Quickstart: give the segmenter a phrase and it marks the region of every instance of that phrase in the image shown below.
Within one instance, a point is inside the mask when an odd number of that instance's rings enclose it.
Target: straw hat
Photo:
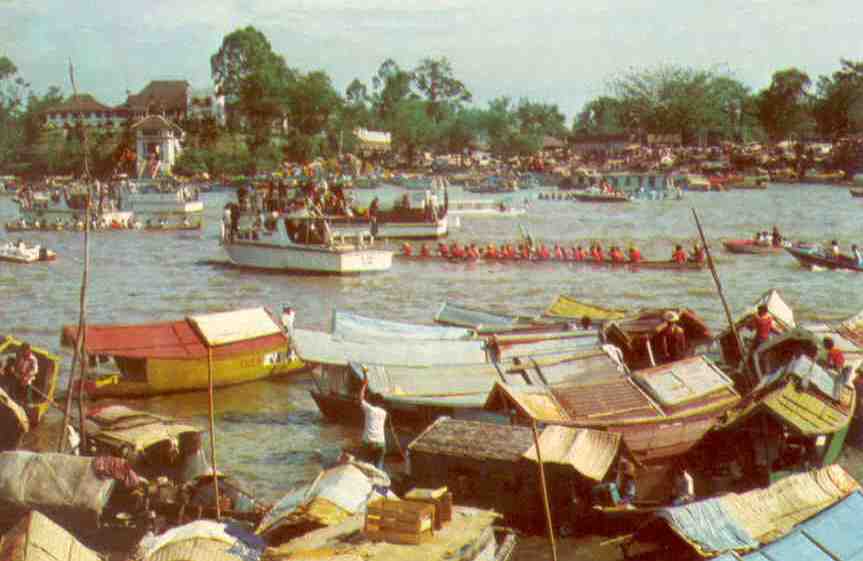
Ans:
[[[679,316],[676,312],[669,310],[663,313],[663,319],[668,322],[676,322],[679,320]]]

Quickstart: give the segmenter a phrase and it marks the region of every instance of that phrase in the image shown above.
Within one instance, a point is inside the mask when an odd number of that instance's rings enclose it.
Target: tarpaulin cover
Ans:
[[[311,483],[294,489],[277,502],[262,519],[256,531],[259,534],[265,534],[287,524],[295,523],[311,514],[308,507],[317,501],[324,501],[342,513],[331,521],[337,523],[348,516],[364,511],[368,502],[375,494],[375,488],[388,488],[391,483],[389,477],[383,472],[367,464],[353,462],[331,468],[323,472]],[[326,522],[319,519],[315,520],[319,522]]]
[[[452,303],[446,302],[441,307],[434,318],[436,322],[444,324],[465,327],[479,330],[482,328],[511,328],[515,326],[520,322],[521,318],[514,316],[483,311],[469,308]]]
[[[577,319],[588,318],[599,321],[613,319],[620,319],[626,316],[626,311],[621,309],[610,309],[580,301],[570,296],[564,295],[560,295],[554,303],[553,302],[544,313],[545,316],[558,318]]]
[[[723,501],[717,498],[713,498],[679,507],[664,508],[658,515],[667,520],[672,527],[700,550],[706,552],[720,552],[743,549],[753,549],[759,545],[757,542],[727,508]]]
[[[352,362],[370,365],[392,365],[422,367],[437,365],[472,365],[486,363],[485,341],[480,340],[456,341],[402,340],[368,338],[362,341],[351,341],[335,340],[333,335],[325,332],[294,329],[293,340],[297,353],[304,362],[338,365],[346,365]]]
[[[93,458],[54,453],[46,453],[42,454],[24,451],[0,452],[0,502],[24,509],[42,509],[54,512],[100,514],[108,501],[115,482],[113,479],[100,479],[92,468]]]
[[[29,420],[26,411],[0,387],[0,407],[5,407],[15,416],[17,420],[22,433],[27,433],[30,428]]]
[[[173,528],[160,535],[145,537],[139,544],[137,557],[143,561],[252,561],[259,559],[266,544],[237,524],[228,524],[205,520],[199,520],[185,525]]]
[[[98,325],[87,325],[86,332],[85,351],[90,354],[146,359],[199,359],[207,357],[207,345],[190,322],[186,320],[129,325],[110,324]],[[287,338],[281,333],[275,334],[216,347],[212,350],[214,358],[259,350],[268,349],[281,344],[287,344]],[[77,326],[63,326],[61,343],[67,346],[74,346],[77,334]]]
[[[365,317],[351,312],[335,310],[333,312],[331,329],[334,339],[348,340],[362,342],[371,339],[408,339],[431,340],[451,340],[472,339],[475,335],[473,331],[464,328],[415,324],[391,321]]]
[[[540,454],[544,463],[553,463],[570,466],[583,475],[598,482],[604,478],[617,455],[621,440],[620,435],[606,432],[589,429],[571,428],[559,426],[548,426],[542,432],[539,438]],[[537,462],[536,445],[532,445],[523,457]]]
[[[253,308],[201,315],[194,315],[187,318],[198,330],[208,346],[213,347],[274,335],[282,332],[281,326],[276,323],[264,307]]]
[[[0,538],[0,559],[13,561],[101,561],[101,557],[77,541],[75,537],[65,529],[46,516],[37,511],[32,511],[26,515],[13,528]]]
[[[734,383],[706,357],[698,356],[639,371],[634,374],[634,379],[649,392],[652,397],[664,406],[674,405],[702,397],[714,392],[733,388]]]
[[[794,527],[820,513],[852,492],[859,495],[859,486],[839,465],[833,465],[821,469],[788,477],[763,489],[758,489],[741,494],[733,493],[679,507],[668,508],[660,511],[659,516],[667,520],[673,529],[703,556],[735,550],[753,549],[761,543],[770,543],[792,531]],[[831,522],[822,527],[826,535],[844,528],[837,522]],[[853,507],[863,508],[860,499],[854,499],[849,504]],[[858,519],[860,510],[856,511]]]

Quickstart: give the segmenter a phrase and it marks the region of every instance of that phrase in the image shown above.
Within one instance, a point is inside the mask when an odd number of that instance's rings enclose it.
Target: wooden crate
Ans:
[[[379,499],[370,503],[367,508],[364,531],[368,539],[385,541],[393,543],[419,545],[433,536],[435,505],[420,502]]]
[[[415,488],[405,494],[404,498],[406,500],[434,505],[435,509],[434,524],[434,530],[440,530],[448,522],[452,521],[452,513],[453,497],[452,493],[448,491],[446,487],[434,489]]]

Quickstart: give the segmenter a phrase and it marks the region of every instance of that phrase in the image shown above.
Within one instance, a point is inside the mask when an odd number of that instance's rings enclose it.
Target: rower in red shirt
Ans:
[[[520,258],[523,260],[530,260],[531,258],[531,250],[529,245],[524,243],[521,247],[520,252]]]
[[[465,251],[465,255],[468,260],[473,261],[479,260],[480,256],[479,250],[475,244],[470,244]]]
[[[449,247],[444,243],[439,243],[438,246],[438,252],[440,256],[444,258],[448,258],[450,256]]]
[[[580,245],[576,247],[575,256],[575,261],[581,262],[585,260],[586,256],[584,251],[582,247]]]
[[[559,243],[556,243],[554,247],[554,258],[558,261],[563,261],[566,259],[564,250],[562,248]]]
[[[610,253],[610,257],[612,262],[619,263],[625,263],[625,257],[622,251],[617,246],[613,246]]]
[[[405,242],[402,246],[402,254],[405,256],[409,257],[413,255],[413,249],[412,247],[409,243]]]
[[[454,242],[453,246],[450,251],[451,257],[458,259],[464,259],[466,256],[466,251],[461,245],[456,242]]]
[[[600,244],[596,243],[591,251],[591,255],[594,261],[599,262],[604,261],[604,256],[602,248]]]
[[[825,337],[823,340],[823,344],[827,352],[827,367],[841,372],[845,365],[845,357],[843,352],[835,346],[834,340],[830,337]]]
[[[538,251],[538,255],[541,260],[549,260],[551,256],[551,252],[550,251],[544,244],[540,244]]]
[[[685,251],[681,245],[676,245],[675,250],[671,256],[671,260],[679,264],[684,264],[687,260],[687,256]]]
[[[431,256],[431,252],[429,247],[427,243],[423,243],[421,246],[420,251],[420,257],[425,258],[427,258]]]
[[[640,251],[634,244],[629,249],[629,261],[633,263],[637,263],[641,262],[642,258]]]
[[[485,251],[484,255],[486,259],[498,259],[498,251],[496,246],[492,243],[489,243]]]

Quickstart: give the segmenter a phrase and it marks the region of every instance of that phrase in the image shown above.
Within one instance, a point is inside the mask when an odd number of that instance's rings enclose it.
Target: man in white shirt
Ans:
[[[365,460],[382,470],[384,465],[384,459],[386,452],[386,442],[385,431],[387,411],[373,404],[366,400],[368,384],[367,376],[363,382],[359,395],[360,404],[364,415],[364,425],[362,438]]]
[[[294,322],[295,316],[295,312],[293,308],[287,306],[283,306],[282,310],[281,319],[282,323],[285,328],[288,335],[293,335]]]

